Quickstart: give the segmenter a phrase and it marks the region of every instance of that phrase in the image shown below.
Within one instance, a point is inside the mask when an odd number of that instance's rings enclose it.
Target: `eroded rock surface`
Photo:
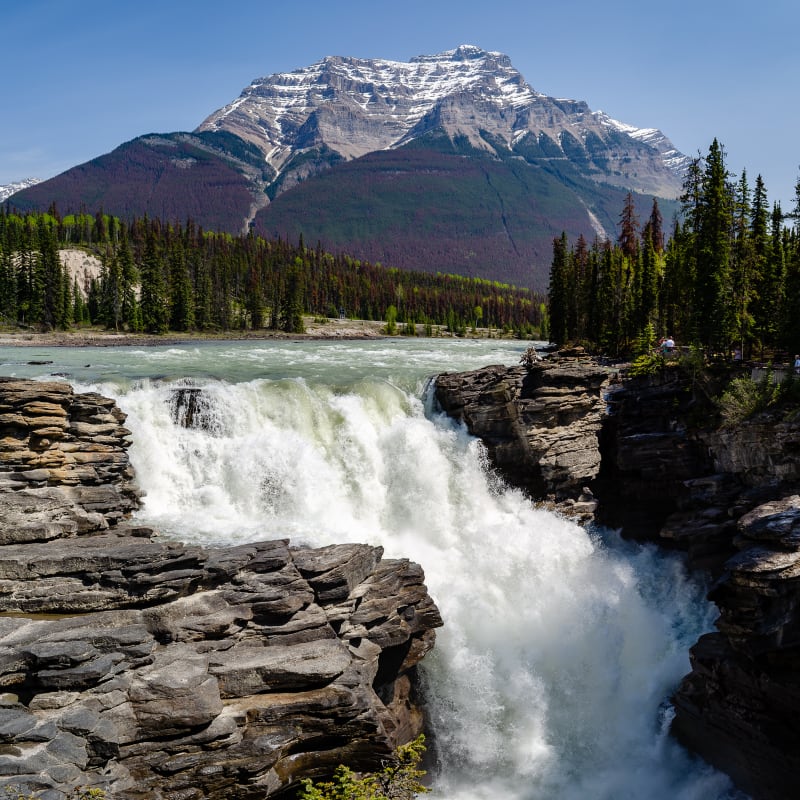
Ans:
[[[673,699],[677,713],[672,727],[679,738],[717,766],[729,773],[743,789],[759,800],[787,800],[796,796],[800,762],[800,546],[800,496],[795,495],[764,503],[738,519],[735,543],[740,551],[726,562],[725,570],[709,595],[721,610],[716,632],[703,636],[691,651],[692,672],[683,680]]]
[[[601,389],[609,379],[609,370],[586,357],[563,355],[559,358],[540,361],[529,367],[492,366],[470,372],[441,374],[436,378],[436,397],[445,411],[466,424],[469,432],[483,440],[493,463],[510,483],[525,489],[536,499],[548,498],[573,503],[583,497],[585,488],[596,478],[600,467],[599,437],[604,407]]]
[[[75,787],[101,786],[117,798],[236,798],[293,795],[300,777],[321,777],[342,762],[367,770],[422,729],[423,719],[416,701],[415,667],[433,645],[440,616],[425,587],[421,568],[406,560],[383,560],[381,548],[356,544],[313,549],[292,547],[286,539],[212,550],[168,541],[124,519],[139,500],[127,454],[129,433],[115,403],[97,395],[76,395],[67,384],[1,380],[0,391],[0,692],[0,784],[61,799]]]

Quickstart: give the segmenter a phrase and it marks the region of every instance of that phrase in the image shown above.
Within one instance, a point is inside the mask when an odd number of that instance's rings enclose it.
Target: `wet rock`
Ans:
[[[491,460],[513,484],[526,487],[536,498],[548,496],[551,507],[580,516],[582,502],[588,518],[593,500],[598,501],[595,518],[633,537],[649,539],[686,551],[691,566],[712,571],[717,579],[709,596],[720,609],[716,632],[702,637],[691,651],[692,670],[674,694],[674,735],[729,776],[756,800],[789,800],[796,796],[800,761],[800,476],[800,421],[761,415],[732,428],[719,427],[711,390],[677,368],[642,377],[625,377],[605,384],[600,369],[588,367],[579,350],[517,368],[494,367],[437,378],[437,395],[443,408],[483,439]],[[576,490],[585,479],[589,490],[582,500]]]

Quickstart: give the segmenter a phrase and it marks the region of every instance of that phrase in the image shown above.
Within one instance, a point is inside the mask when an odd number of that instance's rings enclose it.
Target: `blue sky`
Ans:
[[[583,0],[506,0],[502,3],[441,0],[268,1],[144,0],[115,2],[92,0],[4,0],[0,20],[0,51],[4,68],[0,88],[0,184],[31,176],[47,178],[145,133],[193,129],[213,111],[235,98],[253,78],[306,66],[328,54],[407,60],[415,55],[436,53],[467,43],[506,53],[533,88],[549,95],[579,99],[625,123],[661,129],[687,155],[705,154],[714,136],[725,146],[729,170],[737,174],[746,168],[751,188],[758,172],[764,177],[769,198],[791,209],[800,166],[800,51],[796,39],[800,25],[800,5],[794,0],[698,0],[667,3]]]

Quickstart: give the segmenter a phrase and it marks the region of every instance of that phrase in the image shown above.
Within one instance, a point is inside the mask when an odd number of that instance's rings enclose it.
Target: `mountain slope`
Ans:
[[[564,180],[513,157],[501,160],[484,155],[471,157],[419,147],[370,153],[300,184],[279,196],[255,217],[256,230],[265,235],[286,237],[295,242],[301,233],[308,244],[323,242],[326,248],[358,254],[362,258],[390,265],[413,265],[418,269],[494,279],[542,290],[546,290],[554,236],[565,230],[572,240],[582,233],[590,239],[596,234],[616,238],[615,227],[627,193],[613,186],[589,186],[590,182],[576,173],[568,176],[573,187],[566,186]],[[577,201],[575,187],[592,194],[592,209]],[[640,198],[640,207],[649,211],[650,198]]]
[[[93,213],[99,209],[126,218],[145,215],[184,222],[189,217],[204,228],[237,232],[244,228],[257,209],[266,202],[263,160],[256,150],[238,138],[225,133],[207,134],[172,133],[146,135],[121,145],[113,151],[13,196],[10,204],[20,210],[44,210],[54,201],[62,213],[86,209]]]
[[[580,101],[551,98],[531,88],[505,55],[466,45],[437,55],[416,57],[407,62],[329,56],[306,68],[253,81],[236,100],[210,115],[193,133],[152,134],[126,143],[112,152],[14,196],[15,207],[45,209],[54,201],[62,212],[85,208],[128,216],[146,214],[173,220],[192,218],[203,227],[237,232],[246,229],[321,242],[324,247],[399,267],[459,272],[545,289],[553,236],[614,237],[627,190],[635,193],[640,216],[648,215],[653,196],[662,199],[662,211],[668,219],[688,161],[659,130],[626,125]]]

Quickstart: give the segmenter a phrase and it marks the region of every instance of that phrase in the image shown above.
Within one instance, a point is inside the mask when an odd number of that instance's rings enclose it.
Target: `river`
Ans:
[[[687,753],[668,736],[670,692],[689,669],[688,647],[714,623],[715,611],[678,557],[622,541],[612,531],[588,530],[531,504],[520,492],[508,488],[488,469],[482,445],[435,408],[428,382],[432,375],[495,363],[516,364],[527,344],[515,341],[418,339],[341,342],[208,342],[148,348],[0,348],[3,375],[67,379],[79,390],[95,390],[117,399],[135,439],[129,452],[145,495],[140,521],[186,542],[213,545],[287,536],[307,545],[360,541],[383,545],[388,556],[408,557],[424,565],[428,587],[446,622],[423,666],[423,679],[435,745],[432,798],[440,800],[714,800],[737,797],[727,779]],[[173,422],[175,386],[201,386],[203,429],[186,429]]]

